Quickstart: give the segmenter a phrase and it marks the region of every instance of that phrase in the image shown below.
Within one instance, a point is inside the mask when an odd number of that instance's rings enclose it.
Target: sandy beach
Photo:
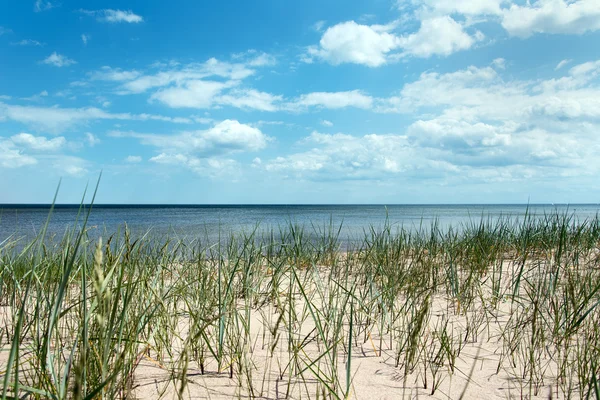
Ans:
[[[514,226],[511,235],[499,234],[494,224],[457,235],[451,232],[437,236],[373,231],[356,250],[341,252],[330,235],[308,240],[293,226],[281,242],[262,242],[251,236],[240,236],[224,248],[209,247],[196,254],[181,253],[183,243],[161,244],[120,239],[90,244],[72,264],[65,264],[65,253],[48,253],[35,268],[36,280],[30,282],[21,257],[6,258],[5,283],[1,321],[2,336],[0,360],[8,394],[16,391],[40,397],[97,398],[175,398],[206,399],[247,398],[283,399],[510,398],[583,398],[596,395],[599,346],[599,258],[595,224],[584,225],[564,219],[564,229],[555,229],[552,220],[530,220],[530,225]]]

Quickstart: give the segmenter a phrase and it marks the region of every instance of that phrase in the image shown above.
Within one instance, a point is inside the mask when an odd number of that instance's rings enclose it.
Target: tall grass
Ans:
[[[379,365],[395,374],[388,380],[398,397],[425,394],[444,397],[452,387],[462,396],[480,376],[501,378],[513,396],[537,397],[598,398],[598,361],[600,357],[600,219],[577,220],[573,214],[557,212],[539,216],[486,218],[458,227],[441,230],[437,222],[411,230],[386,224],[366,230],[363,237],[342,247],[341,224],[303,226],[293,223],[274,229],[257,228],[211,242],[199,239],[132,237],[127,228],[102,239],[91,238],[85,224],[92,208],[83,206],[77,222],[62,238],[46,238],[46,228],[29,244],[10,238],[0,244],[0,363],[2,398],[103,399],[145,397],[186,398],[190,397],[347,398],[370,396],[360,386],[368,381],[366,365]],[[491,369],[483,370],[482,348],[492,348]]]

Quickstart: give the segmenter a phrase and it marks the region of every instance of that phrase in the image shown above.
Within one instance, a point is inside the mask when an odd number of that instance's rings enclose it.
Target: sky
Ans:
[[[274,0],[217,2],[140,0],[136,1],[4,0],[0,4],[0,203],[50,203],[60,180],[59,203],[78,203],[87,185],[93,187],[102,171],[97,203],[259,204],[334,203],[339,204],[522,203],[600,203],[600,0],[305,0],[301,2]]]

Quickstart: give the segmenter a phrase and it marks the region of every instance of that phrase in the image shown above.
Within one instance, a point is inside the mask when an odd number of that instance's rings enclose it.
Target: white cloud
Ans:
[[[125,71],[119,68],[112,68],[109,66],[102,66],[99,71],[95,71],[89,74],[91,79],[93,80],[112,81],[117,82],[126,81],[130,81],[136,79],[141,74],[137,71],[133,70],[129,71]]]
[[[506,67],[506,60],[503,58],[497,58],[492,61],[492,65],[497,68],[500,69],[504,70]]]
[[[589,83],[600,74],[600,61],[579,64],[570,69],[567,76],[542,82],[532,81],[504,81],[490,68],[470,68],[466,70],[445,74],[423,73],[419,80],[405,86],[401,93],[403,104],[413,109],[426,107],[438,114],[428,119],[419,120],[412,124],[408,131],[411,141],[425,147],[437,148],[440,153],[439,157],[455,164],[468,165],[511,165],[528,164],[538,167],[549,166],[559,168],[579,168],[581,173],[590,168],[599,168],[591,155],[600,150],[594,133],[600,126],[600,87]]]
[[[88,146],[93,147],[100,143],[101,141],[97,136],[90,132],[84,132],[85,140],[87,142]]]
[[[6,142],[0,140],[0,167],[9,168],[17,168],[29,165],[33,165],[37,163],[36,159],[30,156],[22,154],[20,150],[14,148],[11,143]]]
[[[423,20],[419,29],[417,32],[399,39],[399,44],[404,50],[405,54],[421,57],[429,57],[433,55],[440,55],[447,56],[458,51],[469,49],[478,41],[483,40],[483,35],[478,30],[473,37],[465,32],[462,25],[450,17],[445,16]]]
[[[256,151],[263,149],[269,140],[259,129],[245,124],[240,123],[236,120],[224,120],[205,130],[185,132],[177,134],[165,135],[115,131],[108,133],[113,137],[132,137],[140,139],[142,144],[154,146],[162,149],[164,153],[191,153],[200,157],[205,157],[237,152]]]
[[[76,150],[81,147],[72,142],[68,143],[64,137],[57,137],[50,139],[43,136],[37,136],[27,133],[19,133],[6,139],[0,138],[0,167],[9,168],[18,168],[31,165],[38,165],[37,169],[47,171],[53,168],[62,174],[66,174],[74,176],[81,176],[87,172],[87,168],[90,163],[84,159],[64,154],[62,150]]]
[[[88,123],[95,120],[137,120],[141,121],[154,120],[176,123],[191,123],[192,119],[146,114],[110,113],[96,107],[78,108],[43,107],[33,106],[29,106],[11,105],[0,102],[0,120],[4,118],[25,124],[34,128],[55,133],[69,130],[76,126]]]
[[[160,102],[172,108],[189,108],[204,109],[228,106],[246,109],[254,109],[264,111],[274,111],[279,109],[279,104],[285,99],[281,96],[242,86],[242,81],[256,73],[256,68],[272,65],[276,62],[274,56],[252,50],[243,53],[235,54],[231,57],[239,61],[235,63],[225,62],[212,58],[203,63],[196,63],[181,65],[177,62],[161,63],[153,63],[152,68],[158,68],[159,72],[152,74],[143,74],[135,70],[126,70],[105,66],[100,69],[89,74],[90,80],[97,80],[122,83],[116,89],[116,93],[122,95],[142,93],[151,89],[155,89],[148,100]]]
[[[352,90],[354,91],[336,92],[314,92],[302,95],[289,106],[294,109],[309,107],[320,107],[332,109],[336,109],[348,107],[353,107],[365,109],[370,109],[373,105],[373,98],[358,90]]]
[[[565,66],[571,62],[573,61],[570,59],[564,59],[560,61],[555,68],[555,70],[558,70]]]
[[[402,179],[413,176],[422,179],[437,179],[441,182],[480,182],[523,181],[576,175],[593,177],[600,173],[600,162],[596,156],[600,151],[597,135],[600,126],[600,60],[575,65],[561,77],[544,81],[505,79],[492,67],[474,67],[443,74],[432,72],[423,73],[416,81],[406,84],[396,97],[388,99],[375,99],[375,110],[384,103],[396,111],[420,115],[406,130],[393,134],[375,134],[356,136],[342,134],[328,135],[315,133],[296,144],[307,149],[267,160],[253,166],[296,179],[320,180],[367,179],[373,180]]]
[[[246,109],[253,109],[263,111],[274,111],[278,109],[277,103],[283,99],[282,96],[273,95],[265,92],[261,92],[254,89],[238,89],[230,90],[225,93],[223,92],[239,84],[237,81],[231,80],[226,82],[222,82],[205,80],[187,80],[182,85],[159,90],[150,97],[151,100],[157,100],[173,108],[196,108],[200,109],[211,108],[217,106],[229,106]]]
[[[66,57],[55,52],[52,53],[52,54],[42,61],[42,63],[56,66],[57,67],[69,66],[74,64],[77,62],[73,60]]]
[[[430,120],[420,120],[411,125],[408,131],[409,139],[423,148],[436,149],[437,158],[458,166],[489,167],[495,167],[502,168],[506,166],[521,165],[537,168],[557,167],[561,168],[570,167],[579,167],[580,157],[585,156],[586,150],[578,143],[578,139],[570,135],[562,135],[555,132],[549,132],[541,128],[529,128],[510,122],[504,124],[495,122],[490,124],[482,122],[469,122],[441,116]]]
[[[227,94],[222,95],[215,99],[215,102],[220,105],[227,105],[244,109],[253,109],[263,111],[275,111],[279,108],[276,103],[282,101],[283,97],[251,89],[237,89],[229,91]]]
[[[81,37],[82,43],[83,41],[84,46],[86,46],[91,37],[90,36],[86,34],[82,34]]]
[[[569,70],[567,75],[557,79],[551,79],[540,82],[536,88],[537,91],[550,92],[554,92],[572,89],[581,89],[586,87],[595,79],[600,76],[600,60],[596,61],[588,62],[577,65],[573,67]]]
[[[19,133],[19,134],[11,136],[11,140],[14,144],[32,149],[38,151],[56,151],[62,148],[66,143],[66,139],[63,137],[57,137],[52,139],[48,139],[42,136],[35,136],[28,133]]]
[[[36,40],[28,39],[23,39],[23,40],[16,42],[11,43],[12,45],[25,46],[35,46],[40,47],[44,46],[44,44]]]
[[[537,0],[532,3],[528,3],[524,5],[512,4],[509,9],[503,10],[502,25],[510,35],[526,38],[536,33],[559,34],[579,34],[600,29],[600,3],[596,0]]]
[[[125,162],[128,163],[139,163],[142,161],[142,157],[141,156],[137,156],[129,155],[129,156],[125,158]]]
[[[352,63],[365,65],[371,67],[378,67],[406,55],[421,57],[430,57],[434,55],[447,56],[458,51],[469,49],[477,42],[483,40],[484,36],[480,31],[476,31],[472,36],[464,30],[464,26],[447,15],[441,16],[431,16],[421,20],[419,31],[410,34],[400,35],[393,33],[399,23],[395,22],[385,25],[364,25],[351,21],[340,23],[329,28],[323,34],[318,46],[310,46],[302,59],[306,62],[312,62],[314,58],[322,59],[334,65],[345,63]]]
[[[162,153],[154,157],[150,158],[150,161],[155,163],[176,166],[182,166],[191,170],[199,175],[213,177],[211,178],[220,177],[231,176],[237,173],[237,168],[238,164],[235,160],[231,159],[215,158],[211,157],[205,158],[200,158],[183,154],[175,153],[176,154],[166,153]]]
[[[111,23],[120,22],[135,23],[139,23],[143,21],[142,17],[133,13],[131,10],[127,11],[107,9],[103,11],[105,15],[104,18],[107,22],[113,22]]]
[[[233,54],[232,57],[233,59],[241,61],[245,64],[252,67],[256,67],[271,66],[275,65],[277,62],[276,58],[272,55],[264,52],[259,52],[253,49],[251,49],[245,52]]]
[[[348,21],[332,26],[326,30],[321,39],[318,46],[313,46],[308,49],[309,56],[319,58],[329,62],[334,65],[345,63],[353,63],[366,65],[370,67],[376,67],[385,64],[387,54],[399,47],[399,38],[390,32],[392,28],[391,26],[373,25],[371,26],[359,24],[354,21]]]
[[[62,160],[72,158],[59,154],[55,154],[66,147],[68,141],[63,137],[58,137],[50,139],[43,136],[37,136],[27,133],[19,133],[7,139],[0,138],[0,167],[11,168],[17,168],[29,165],[33,165],[48,160]],[[35,156],[22,153],[25,151],[32,152]],[[78,159],[81,165],[84,160]]]
[[[122,89],[122,94],[141,93],[153,88],[157,88],[172,85],[183,86],[188,81],[199,80],[211,77],[217,77],[226,79],[233,82],[229,83],[230,87],[236,81],[240,81],[254,74],[255,70],[242,63],[232,63],[224,62],[212,58],[203,63],[195,63],[186,65],[182,67],[175,65],[174,68],[163,70],[153,75],[144,75],[123,84]]]
[[[9,119],[15,121],[44,130],[54,132],[58,132],[69,129],[76,125],[98,119],[127,119],[131,118],[128,114],[114,115],[109,114],[97,108],[69,108],[47,107],[24,106],[0,104],[0,116],[4,116]]]
[[[492,104],[496,105],[494,100],[499,96],[512,90],[510,86],[502,87],[502,82],[497,72],[491,67],[480,68],[470,67],[464,70],[443,74],[432,72],[422,73],[417,81],[406,84],[401,91],[399,98],[391,100],[398,100],[398,111],[413,111],[415,107],[449,105],[481,105]],[[501,108],[514,107],[514,104],[507,104]],[[495,93],[490,92],[490,87],[499,91]]]
[[[122,22],[129,23],[142,23],[144,18],[134,13],[130,10],[116,10],[110,9],[94,10],[90,10],[80,9],[79,11],[84,14],[96,17],[98,21],[112,23],[118,23]]]
[[[194,80],[189,80],[180,86],[159,90],[151,96],[151,100],[157,100],[173,108],[208,108],[212,106],[215,97],[222,92],[225,88],[229,87],[233,84],[214,81]]]
[[[52,166],[57,170],[62,173],[76,177],[80,177],[85,175],[88,171],[89,162],[81,158],[72,156],[61,155],[54,158]]]
[[[49,10],[55,7],[56,7],[56,3],[53,4],[52,2],[45,0],[36,0],[34,4],[34,10],[35,12],[39,12]]]
[[[194,122],[192,119],[184,117],[171,117],[159,115],[155,115],[144,113],[143,114],[133,115],[130,116],[132,120],[139,120],[143,121],[152,120],[157,121],[170,122],[180,124],[189,124]]]
[[[43,97],[47,97],[48,96],[48,92],[45,90],[44,90],[39,93],[31,96],[29,97],[22,98],[23,100],[32,101],[40,101]]]
[[[263,163],[264,167],[267,171],[276,172],[290,173],[297,177],[319,180],[357,179],[385,179],[386,175],[403,173],[418,168],[421,162],[414,157],[414,153],[405,136],[399,135],[383,135],[371,134],[360,137],[343,134],[330,135],[313,132],[310,136],[301,142],[302,145],[308,145],[312,147],[308,150],[283,157],[278,157]]]
[[[326,23],[327,22],[323,20],[319,20],[312,25],[312,29],[316,31],[317,32],[321,32],[323,29]]]
[[[328,127],[332,127],[333,125],[333,123],[331,121],[327,120],[321,120],[321,124],[324,126]]]

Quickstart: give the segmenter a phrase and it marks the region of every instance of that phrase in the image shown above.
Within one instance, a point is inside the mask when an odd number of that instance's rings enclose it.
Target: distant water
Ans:
[[[542,216],[546,213],[571,213],[578,219],[593,218],[600,210],[600,205],[577,204],[573,205],[352,205],[140,205],[94,205],[88,223],[92,237],[115,233],[126,224],[134,237],[149,232],[153,237],[175,236],[189,239],[199,237],[210,240],[216,240],[231,233],[250,232],[258,225],[259,231],[266,231],[272,228],[276,231],[292,222],[304,226],[308,234],[329,227],[330,220],[337,227],[342,226],[340,239],[345,242],[361,239],[364,231],[372,227],[379,228],[383,226],[387,217],[393,228],[417,229],[421,226],[427,229],[435,219],[441,228],[456,227],[485,219],[502,217],[522,218],[529,206],[528,213]],[[0,244],[8,237],[28,239],[35,236],[43,227],[49,212],[49,205],[0,205]],[[79,206],[63,205],[55,208],[47,233],[62,236],[67,228],[73,228]]]

